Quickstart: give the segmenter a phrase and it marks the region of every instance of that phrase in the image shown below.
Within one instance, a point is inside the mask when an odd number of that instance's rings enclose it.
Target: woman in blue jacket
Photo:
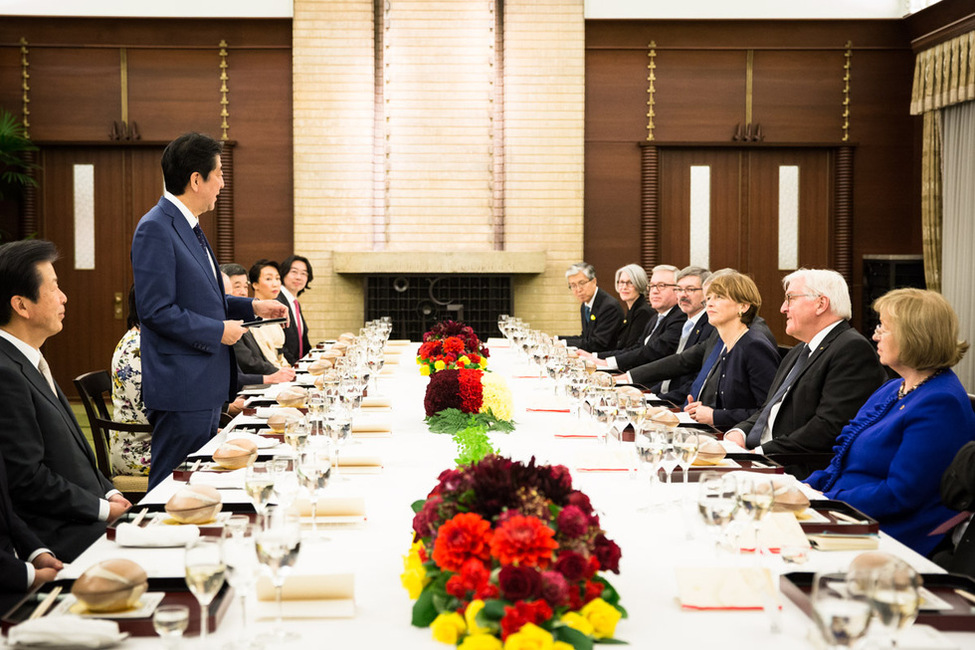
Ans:
[[[928,554],[943,537],[928,534],[957,513],[942,504],[939,493],[940,479],[960,447],[975,438],[975,416],[965,389],[950,368],[959,362],[968,348],[968,343],[958,340],[958,319],[950,304],[938,293],[915,289],[896,289],[878,299],[873,305],[881,320],[873,335],[882,362],[902,378],[886,382],[868,400],[837,438],[834,456],[829,468],[813,473],[805,482],[830,498],[845,501],[879,521],[882,530],[922,554]]]

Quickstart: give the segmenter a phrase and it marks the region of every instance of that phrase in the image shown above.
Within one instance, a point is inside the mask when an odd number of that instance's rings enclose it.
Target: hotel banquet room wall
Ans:
[[[656,42],[655,141],[690,146],[730,142],[736,124],[744,123],[746,51],[754,50],[752,120],[763,126],[766,149],[780,143],[840,145],[843,57],[847,41],[852,42],[850,143],[853,147],[852,272],[855,305],[859,305],[863,254],[920,254],[920,119],[907,115],[915,52],[971,26],[973,12],[966,0],[947,0],[904,20],[770,21],[664,20],[584,21],[581,0],[505,0],[505,20],[505,253],[544,252],[541,272],[515,275],[515,311],[539,327],[562,332],[576,327],[577,312],[561,278],[566,264],[582,256],[596,264],[603,286],[611,290],[612,272],[623,263],[640,259],[640,146],[647,138],[647,44]],[[295,1],[293,19],[140,19],[5,17],[0,22],[0,106],[19,115],[22,107],[22,37],[29,45],[31,136],[54,156],[70,148],[141,152],[115,167],[107,182],[123,194],[111,240],[99,241],[98,258],[117,256],[109,294],[89,294],[90,283],[68,281],[68,326],[76,342],[86,324],[91,341],[84,351],[60,336],[49,343],[62,385],[81,371],[105,365],[125,322],[113,319],[99,328],[94,314],[112,311],[114,293],[125,291],[132,277],[126,263],[132,228],[158,194],[155,166],[161,144],[190,128],[220,135],[219,42],[228,42],[229,139],[234,142],[234,257],[245,265],[261,255],[279,259],[295,248],[313,259],[318,276],[305,308],[317,334],[355,327],[362,317],[361,276],[333,273],[332,251],[372,251],[374,116],[373,0]],[[462,223],[447,224],[417,245],[417,232],[388,240],[387,250],[432,260],[468,234]],[[123,46],[127,57],[128,120],[139,125],[140,143],[110,143],[111,123],[122,120],[120,60]],[[0,203],[0,229],[17,233],[15,206]],[[37,234],[50,237],[69,228],[41,222]],[[661,260],[684,265],[687,255],[661,252]],[[58,270],[69,276],[69,255]],[[61,250],[71,250],[70,237],[65,235]],[[42,176],[42,183],[71,183]],[[765,311],[776,308],[773,294]]]

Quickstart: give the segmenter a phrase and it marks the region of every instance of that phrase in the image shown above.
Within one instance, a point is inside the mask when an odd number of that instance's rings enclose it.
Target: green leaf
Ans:
[[[613,638],[605,638],[601,639],[595,640],[595,643],[607,645],[626,645],[630,644],[626,641]]]
[[[511,604],[507,602],[499,599],[492,599],[485,601],[485,606],[479,614],[483,614],[490,620],[495,620],[499,621],[504,615],[504,611],[505,607]]]
[[[410,505],[414,513],[419,513],[422,509],[425,503],[426,503],[426,499],[420,499],[415,501]]]
[[[412,614],[412,625],[418,627],[428,627],[436,618],[438,614],[433,602],[434,597],[433,594],[434,590],[431,582],[421,593],[418,599],[414,604]]]
[[[577,650],[593,650],[593,639],[589,636],[575,629],[568,626],[563,625],[553,629],[553,635],[556,640],[571,644]]]

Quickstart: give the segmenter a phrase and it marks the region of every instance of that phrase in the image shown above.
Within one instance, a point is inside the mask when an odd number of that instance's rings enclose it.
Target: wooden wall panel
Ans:
[[[737,124],[744,123],[745,105],[745,53],[740,51],[675,51],[661,50],[656,57],[656,122],[655,139],[659,141],[730,141]]]
[[[844,56],[842,51],[761,51],[754,51],[753,115],[752,121],[760,124],[767,140],[781,142],[837,141],[842,137],[843,66]]]
[[[629,49],[625,50],[607,50],[586,57],[586,109],[593,112],[592,119],[587,119],[586,139],[590,141],[632,141],[646,138],[646,104],[647,98],[646,83],[648,58],[645,50]]]
[[[603,288],[615,295],[612,284],[616,269],[626,264],[640,262],[640,240],[639,223],[630,216],[640,212],[640,148],[633,143],[600,142],[587,144],[586,151],[587,161],[594,163],[585,176],[585,212],[584,239],[587,251],[585,260],[595,266]],[[601,197],[597,203],[589,203],[589,197]],[[599,192],[589,190],[590,185],[600,188]]]
[[[167,50],[163,53],[154,49],[128,49],[128,93],[129,121],[136,122],[143,140],[156,141],[167,141],[186,131],[204,132],[216,138],[220,138],[220,90],[218,49],[215,42],[212,50]]]

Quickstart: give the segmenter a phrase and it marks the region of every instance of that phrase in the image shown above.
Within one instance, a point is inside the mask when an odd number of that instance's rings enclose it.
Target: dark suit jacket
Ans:
[[[292,365],[298,360],[299,356],[298,334],[295,316],[292,309],[283,293],[279,293],[276,299],[288,308],[288,315],[289,321],[288,326],[285,330],[285,341],[282,352],[286,360]],[[310,348],[307,322],[305,321],[303,311],[302,314],[302,326],[301,339],[304,353],[307,354]]]
[[[975,506],[975,442],[968,442],[960,449],[942,477],[940,489],[942,501],[949,508],[961,511],[971,511]],[[961,573],[975,577],[975,521],[971,521],[957,546],[944,553],[935,556],[933,560],[952,573]]]
[[[841,321],[814,351],[785,396],[774,422],[772,433],[773,439],[762,446],[763,453],[786,453],[831,452],[837,435],[878,387],[885,381],[886,375],[871,344],[845,321]],[[796,345],[784,358],[769,389],[768,397],[772,396],[791,370],[802,346]],[[758,416],[758,412],[736,426],[747,436]]]
[[[627,371],[638,366],[664,357],[674,353],[678,345],[683,325],[686,320],[686,315],[675,305],[660,322],[659,326],[653,329],[657,319],[651,319],[638,341],[637,346],[626,350],[616,350],[600,354],[600,358],[615,357],[617,368],[621,371]],[[644,342],[649,335],[649,341]]]
[[[585,305],[580,305],[580,315],[583,324],[582,334],[578,336],[564,337],[568,345],[573,346],[589,352],[599,352],[609,349],[616,342],[619,330],[622,326],[623,316],[622,308],[617,300],[601,289],[597,287],[589,320],[585,319]]]
[[[642,343],[641,335],[650,321],[656,319],[656,315],[649,305],[645,297],[641,294],[634,302],[632,307],[625,313],[623,323],[614,346],[617,349],[625,349]]]
[[[629,370],[633,384],[649,387],[665,379],[678,377],[682,375],[691,374],[693,380],[697,375],[716,341],[720,339],[716,331],[711,326],[711,332],[706,339],[692,346],[687,346],[684,351],[678,354],[673,354],[652,362]],[[750,325],[750,329],[760,333],[766,337],[775,346],[776,341],[763,318],[757,316]],[[686,401],[686,392],[680,401]]]
[[[235,393],[237,366],[232,347],[222,344],[223,321],[229,319],[253,320],[252,299],[225,295],[219,280],[193,231],[177,207],[164,197],[139,221],[134,235],[131,254],[138,312],[141,319],[143,390],[146,408],[163,411],[190,411],[216,409]]]
[[[672,379],[667,393],[661,394],[661,383],[654,384],[650,389],[661,398],[676,404],[684,401],[697,374],[696,370],[678,376]],[[691,332],[683,350],[687,350],[701,342],[705,342],[714,330],[708,319],[707,313],[703,312]],[[706,356],[698,364],[698,371],[703,360]],[[632,369],[631,374],[639,369]]]
[[[243,373],[264,375],[276,373],[279,369],[268,360],[264,355],[253,335],[249,330],[243,336],[233,347],[239,368]]]
[[[34,551],[45,546],[16,513],[10,498],[4,462],[0,454],[0,602],[5,610],[27,590],[27,569],[25,561]]]
[[[3,456],[12,500],[16,512],[48,548],[64,561],[71,561],[104,532],[106,523],[98,520],[101,500],[114,486],[97,470],[93,451],[85,438],[66,398],[59,388],[57,398],[43,377],[24,355],[5,339],[0,339],[0,429],[0,452]]]
[[[714,428],[724,431],[756,411],[763,405],[780,360],[777,348],[758,332],[749,329],[716,366],[702,388],[700,397],[705,405],[713,407]]]

